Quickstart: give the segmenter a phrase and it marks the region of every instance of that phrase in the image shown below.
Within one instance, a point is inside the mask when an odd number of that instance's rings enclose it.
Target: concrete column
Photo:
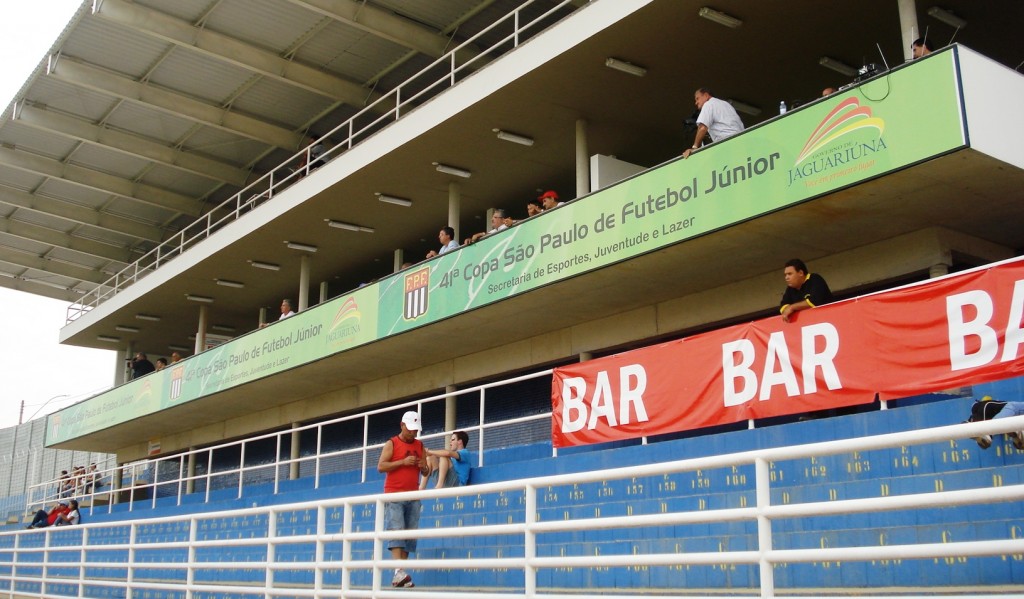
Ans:
[[[458,182],[449,182],[449,189],[448,218],[448,225],[454,229],[455,233],[454,240],[461,240],[459,222],[460,222],[461,200],[461,188]]]
[[[326,302],[329,296],[328,281],[321,281],[319,288],[319,303],[321,304]]]
[[[916,0],[898,0],[898,8],[900,23],[901,37],[903,44],[904,61],[909,61],[913,59],[913,55],[911,45],[914,40],[920,37],[924,37],[918,26]]]
[[[208,326],[208,307],[205,305],[199,305],[199,320],[196,335],[194,351],[194,354],[198,354],[205,350],[206,334]]]
[[[111,492],[110,503],[113,504],[120,503],[120,495],[119,491],[121,488],[121,483],[123,475],[123,464],[118,464],[111,477]]]
[[[310,257],[307,255],[302,255],[300,261],[300,275],[298,297],[298,306],[295,312],[302,312],[308,308],[309,295],[310,265]]]
[[[195,490],[195,482],[194,478],[196,471],[196,453],[189,453],[187,460],[187,475],[188,479],[186,483],[186,494],[192,494]],[[189,447],[190,452],[194,451],[196,447]]]
[[[929,269],[929,278],[935,278],[943,276],[949,274],[949,265],[941,263],[932,265]]]
[[[300,424],[295,421],[292,425],[290,452],[290,457],[293,461],[300,457],[300,448],[301,434],[299,430]],[[300,474],[300,464],[297,462],[291,462],[289,469],[289,479],[292,480],[298,479]]]
[[[589,153],[587,138],[587,121],[583,119],[577,119],[576,124],[575,144],[576,150],[576,197],[584,196],[590,192],[590,176]]]
[[[258,324],[260,326],[264,326],[267,322],[267,307],[261,307],[259,311]]]
[[[393,259],[393,272],[397,272],[400,271],[404,262],[404,250],[400,248],[394,250]]]
[[[457,396],[453,395],[448,395],[445,399],[445,431],[455,431],[457,424]],[[447,385],[445,389],[446,393],[454,393],[457,389],[457,387],[453,385]],[[444,446],[447,447],[447,441]]]

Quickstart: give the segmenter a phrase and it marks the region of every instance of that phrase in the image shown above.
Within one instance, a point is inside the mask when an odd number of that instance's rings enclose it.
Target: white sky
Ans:
[[[68,303],[0,287],[0,394],[0,428],[18,424],[21,401],[25,403],[25,420],[38,411],[37,418],[109,387],[114,379],[115,355],[114,351],[94,350],[61,345],[57,343],[59,330],[65,322]],[[0,23],[0,110],[6,109],[31,72],[44,58],[83,0],[3,0],[3,14]],[[0,206],[0,215],[8,210]]]

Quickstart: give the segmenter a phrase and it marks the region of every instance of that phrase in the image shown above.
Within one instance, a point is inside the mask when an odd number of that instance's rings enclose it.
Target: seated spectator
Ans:
[[[28,529],[41,528],[53,525],[57,521],[58,517],[68,512],[70,509],[67,502],[61,501],[48,512],[41,510],[37,511],[32,522],[27,527]]]
[[[100,478],[96,463],[91,463],[85,477],[85,493],[92,493],[96,487],[101,486]]]
[[[476,460],[474,452],[469,451],[466,447],[469,441],[468,434],[463,431],[455,431],[450,438],[450,450],[426,450],[429,473],[422,477],[419,489],[424,490],[431,479],[436,480],[433,488],[445,488],[468,485],[473,464]]]
[[[528,217],[532,217],[542,213],[544,209],[539,199],[535,200],[529,200],[526,205]]]
[[[492,210],[491,223],[491,227],[490,231],[477,233],[465,240],[465,245],[471,244],[488,235],[496,233],[504,230],[509,227],[505,224],[506,212],[500,208],[496,208]]]
[[[155,367],[156,371],[160,371],[167,367],[168,363],[166,358],[161,357],[157,359]]]
[[[917,59],[929,55],[934,49],[930,40],[919,38],[913,41],[911,48],[913,59]]]
[[[323,141],[315,139],[312,135],[306,138],[306,144],[303,149],[308,148],[308,154],[304,151],[300,159],[298,164],[294,170],[300,173],[299,178],[306,174],[307,158],[308,157],[309,172],[314,170],[325,164],[323,156],[326,150]]]
[[[823,89],[821,93],[821,97],[826,97],[835,93],[836,93],[837,89],[833,87],[830,86]]]
[[[69,508],[66,512],[59,514],[52,524],[54,526],[76,525],[80,523],[81,517],[78,501],[73,499],[68,503],[70,504]]]
[[[67,470],[62,470],[57,482],[57,492],[59,498],[63,498],[71,494],[73,488],[73,484]]]
[[[295,313],[292,309],[292,307],[289,299],[283,299],[280,306],[280,315],[278,320],[280,321],[295,315]],[[263,328],[269,325],[271,323],[264,323],[259,326],[259,328]]]
[[[181,355],[178,351],[174,351],[171,355],[171,358],[170,363],[176,363],[182,360],[182,356]]]
[[[986,395],[972,405],[971,414],[965,422],[978,422],[1024,415],[1024,402],[1007,402],[995,400],[990,396]],[[1024,450],[1024,431],[1006,432],[1006,436],[1017,450]],[[974,438],[982,449],[988,449],[992,443],[992,435],[983,435]]]
[[[445,226],[439,232],[438,237],[441,247],[438,251],[429,251],[426,256],[427,259],[440,255],[442,255],[459,247],[458,242],[454,239],[455,235],[453,227]]]

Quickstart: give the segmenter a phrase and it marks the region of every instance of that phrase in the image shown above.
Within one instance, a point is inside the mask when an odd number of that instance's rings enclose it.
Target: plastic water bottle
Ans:
[[[786,101],[781,101],[779,107],[779,114],[781,115],[786,113],[787,111],[787,106],[785,102]]]

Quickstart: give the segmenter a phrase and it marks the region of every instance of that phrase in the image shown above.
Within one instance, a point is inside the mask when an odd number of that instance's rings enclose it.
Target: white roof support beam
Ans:
[[[285,59],[273,53],[242,41],[208,29],[196,27],[190,23],[136,4],[130,4],[121,0],[104,0],[96,14],[103,18],[174,44],[190,48],[221,60],[256,72],[264,76],[355,106],[362,107],[377,97],[361,84],[336,77],[313,67]]]
[[[8,148],[0,148],[0,163],[21,170],[66,181],[171,211],[195,217],[200,214],[200,202],[192,198],[176,193],[83,167],[64,163],[56,160]]]
[[[84,266],[75,266],[63,262],[59,262],[31,254],[18,251],[5,247],[0,247],[0,261],[12,265],[52,273],[80,281],[85,281],[100,284],[108,280],[109,276],[95,269]]]
[[[115,261],[127,265],[133,261],[134,257],[130,251],[100,242],[79,237],[32,223],[8,219],[0,219],[0,232],[24,239],[59,247],[94,258],[111,261]]]
[[[153,242],[161,242],[164,237],[164,231],[158,227],[147,225],[131,219],[53,198],[32,194],[4,186],[0,186],[0,203],[35,212],[51,217],[60,218],[76,224],[91,226],[104,231]]]
[[[63,56],[59,61],[51,60],[51,64],[56,63],[47,75],[67,83],[126,100],[138,103],[163,112],[200,123],[274,146],[293,151],[299,147],[304,140],[302,135],[279,126],[271,124],[254,117],[237,113],[179,93],[135,81],[127,77],[72,60]]]
[[[245,187],[250,174],[245,170],[211,159],[188,153],[145,138],[93,124],[78,118],[30,105],[20,105],[13,112],[18,122],[36,128],[52,132],[87,143],[96,144],[137,157],[142,157],[164,165],[240,187]]]
[[[289,0],[294,4],[307,8],[324,16],[331,18],[402,46],[435,58],[441,57],[454,45],[451,39],[432,30],[402,18],[389,11],[356,0]],[[466,59],[478,55],[479,51],[466,48],[459,54],[466,54],[459,58]]]

